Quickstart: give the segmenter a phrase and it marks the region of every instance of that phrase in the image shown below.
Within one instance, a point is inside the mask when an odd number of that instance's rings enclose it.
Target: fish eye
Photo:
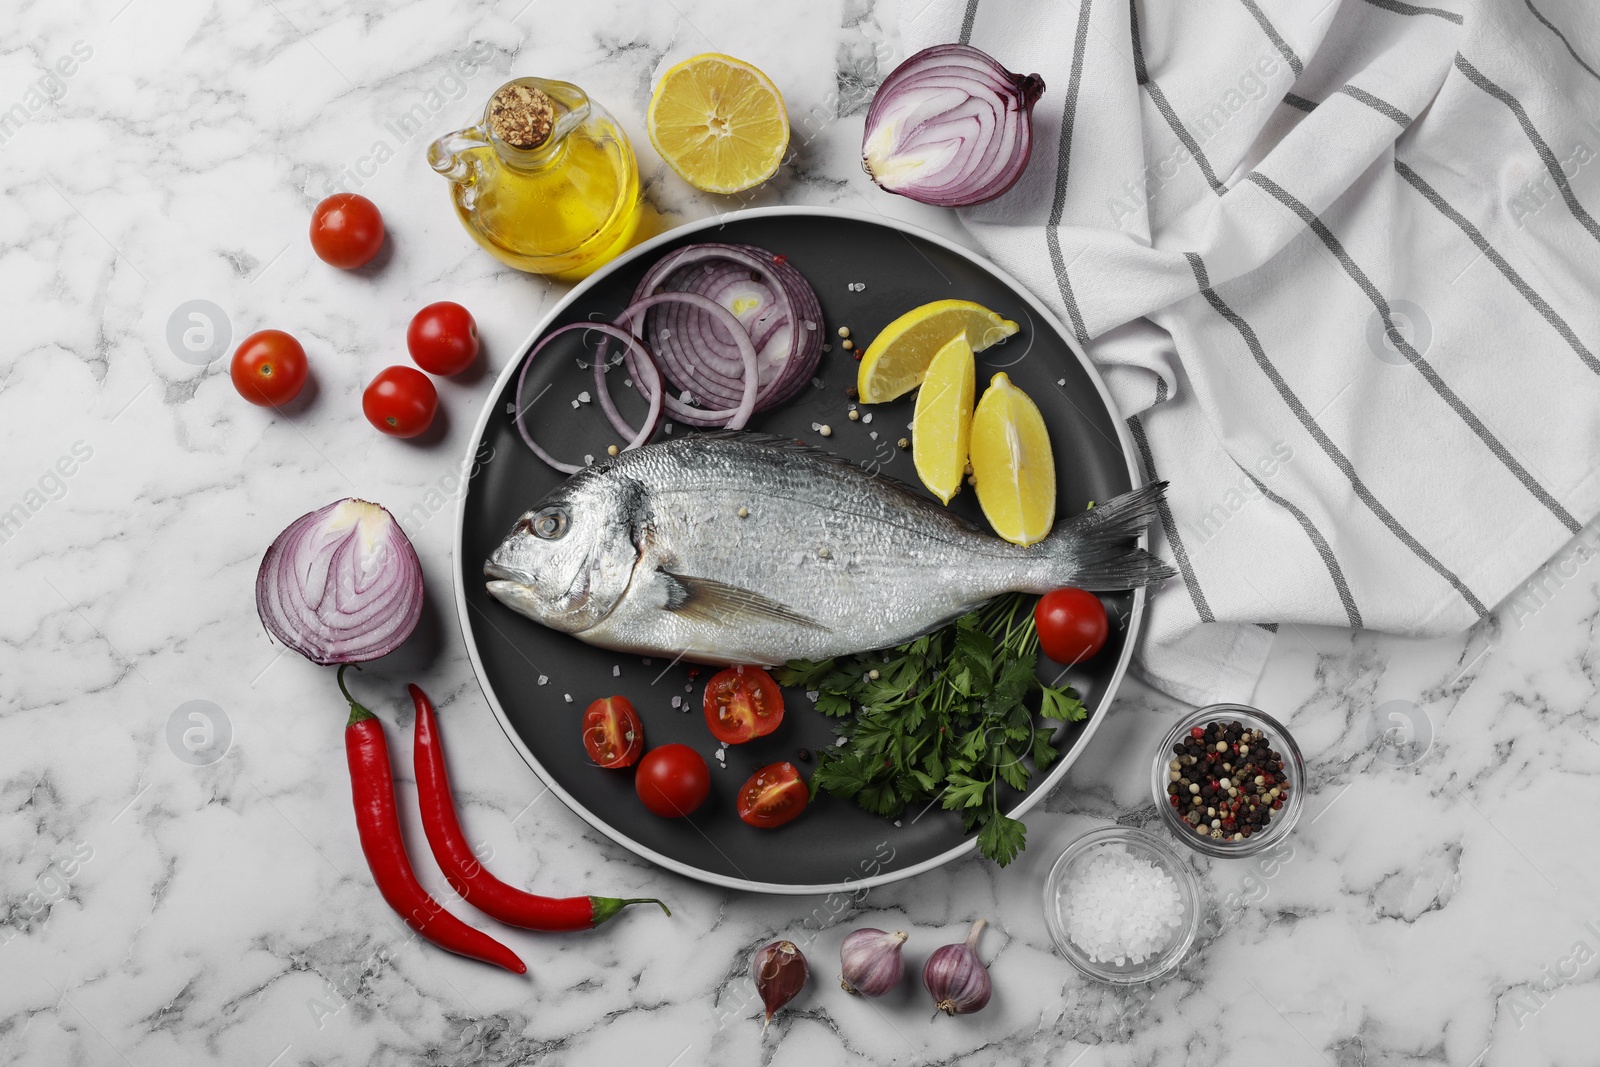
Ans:
[[[537,537],[548,540],[560,539],[568,529],[568,516],[563,510],[552,508],[537,513],[530,522],[530,528]]]

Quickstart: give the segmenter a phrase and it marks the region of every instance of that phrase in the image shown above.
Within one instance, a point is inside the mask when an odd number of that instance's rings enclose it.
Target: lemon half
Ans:
[[[648,134],[658,153],[676,173],[700,190],[724,194],[742,191],[773,177],[781,163],[789,142],[789,124],[782,96],[772,81],[757,67],[727,55],[706,52],[676,64],[658,79],[650,101],[647,118]]]

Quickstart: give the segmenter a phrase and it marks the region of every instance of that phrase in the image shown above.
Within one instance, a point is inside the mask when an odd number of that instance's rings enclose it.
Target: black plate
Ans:
[[[481,463],[463,498],[456,561],[458,612],[480,681],[504,728],[537,773],[580,815],[622,844],[665,867],[712,883],[769,892],[816,893],[895,880],[950,860],[972,848],[956,815],[938,808],[907,811],[898,825],[824,794],[799,820],[777,830],[750,829],[734,814],[734,795],[747,776],[762,765],[787,758],[809,773],[796,754],[829,744],[831,728],[802,692],[786,690],[786,720],[775,734],[728,750],[723,770],[698,703],[709,668],[692,680],[690,667],[596,649],[511,612],[487,594],[480,566],[518,517],[563,479],[521,443],[507,411],[515,388],[514,364],[501,375],[481,417],[471,456]],[[979,392],[1001,368],[1038,403],[1049,425],[1056,458],[1060,513],[1069,513],[1133,487],[1124,434],[1098,378],[1043,308],[995,269],[931,234],[830,210],[779,208],[735,213],[679,229],[635,250],[574,290],[528,342],[565,323],[616,316],[649,266],[672,248],[700,240],[749,243],[786,256],[814,286],[822,303],[829,345],[812,386],[781,408],[755,416],[750,427],[814,442],[921,489],[908,453],[895,445],[907,432],[914,398],[860,409],[873,421],[848,421],[846,389],[854,383],[858,363],[838,342],[839,325],[865,342],[898,315],[922,303],[951,297],[977,301],[1020,323],[1020,334],[979,355]],[[628,697],[640,712],[649,746],[682,741],[705,755],[712,769],[712,797],[688,820],[664,820],[646,812],[633,791],[632,773],[598,770],[585,757],[578,723],[589,701],[617,692]],[[529,423],[547,450],[574,463],[618,441],[596,402],[572,404],[594,386],[575,332],[554,342],[527,375],[525,399],[543,395],[529,410]],[[1143,594],[1107,596],[1114,623],[1109,645],[1091,664],[1068,675],[1092,710],[1088,721],[1065,728],[1055,740],[1065,756],[1011,808],[1032,806],[1058,781],[1104,715],[1128,657]],[[645,405],[615,372],[610,378],[619,406],[636,425]],[[983,522],[970,490],[953,501],[955,511]],[[818,423],[833,427],[827,439],[811,428]]]

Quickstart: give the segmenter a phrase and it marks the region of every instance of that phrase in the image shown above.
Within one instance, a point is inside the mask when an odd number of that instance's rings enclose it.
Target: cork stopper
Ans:
[[[515,148],[526,150],[537,148],[547,140],[555,122],[555,109],[550,97],[542,90],[513,82],[500,88],[491,100],[489,110],[489,125],[493,134],[505,143]]]

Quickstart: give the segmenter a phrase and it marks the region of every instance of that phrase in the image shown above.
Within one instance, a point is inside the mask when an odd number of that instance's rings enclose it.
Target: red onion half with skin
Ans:
[[[1017,181],[1028,164],[1032,145],[1031,113],[1045,86],[1039,75],[1015,75],[982,51],[967,44],[936,45],[911,56],[888,76],[877,90],[866,119],[863,143],[863,168],[884,189],[933,206],[960,207],[982,203],[1001,195]]]
[[[349,497],[298,518],[284,530],[265,552],[256,581],[257,609],[264,626],[279,641],[318,665],[358,663],[380,658],[400,646],[416,627],[423,607],[423,577],[417,553],[391,514],[379,505]]]

